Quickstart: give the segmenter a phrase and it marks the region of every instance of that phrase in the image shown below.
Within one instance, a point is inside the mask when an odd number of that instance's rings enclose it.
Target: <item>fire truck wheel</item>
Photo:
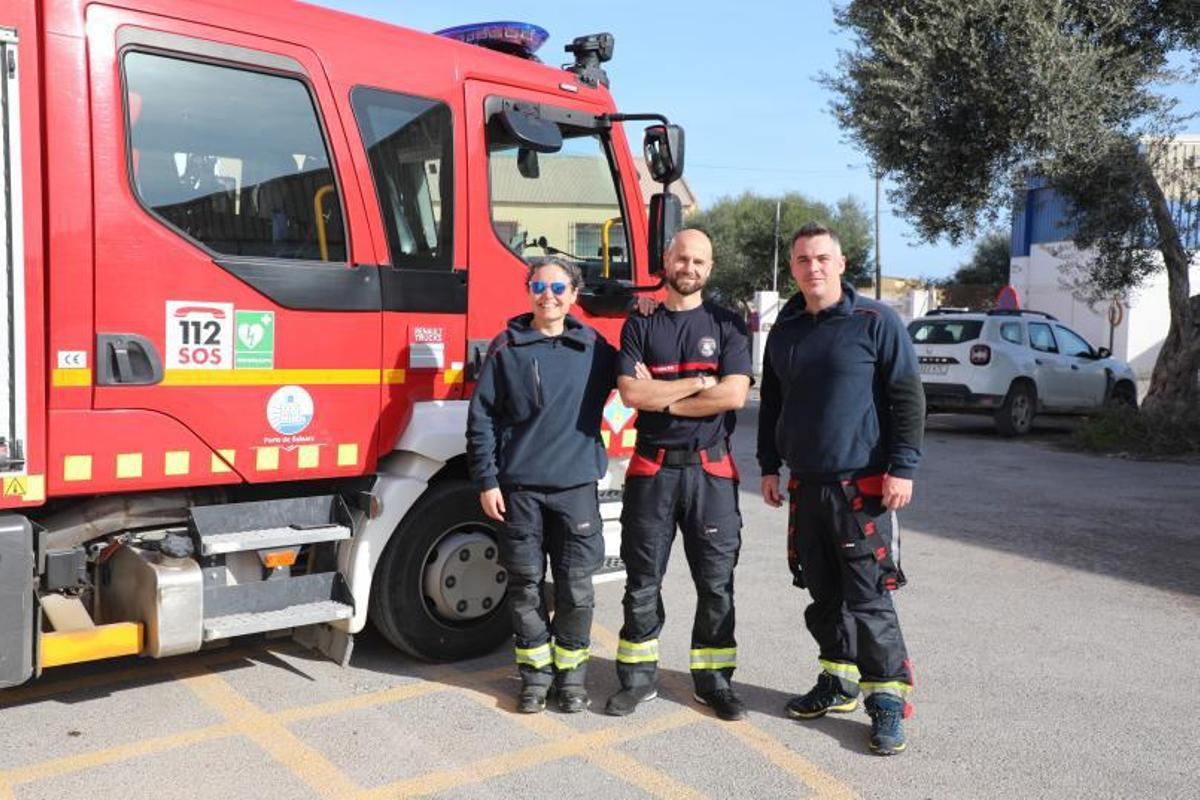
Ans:
[[[435,661],[459,660],[488,653],[510,638],[511,627],[505,599],[507,576],[499,561],[497,525],[483,514],[475,487],[465,480],[448,480],[431,486],[399,524],[376,568],[371,595],[370,616],[377,629],[396,647],[418,658]]]

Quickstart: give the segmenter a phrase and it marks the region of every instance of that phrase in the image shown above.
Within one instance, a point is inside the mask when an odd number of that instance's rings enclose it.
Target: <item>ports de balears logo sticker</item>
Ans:
[[[303,387],[291,385],[282,387],[272,394],[267,404],[266,414],[268,422],[275,431],[282,435],[288,436],[300,433],[308,427],[314,416],[314,403],[310,394]]]

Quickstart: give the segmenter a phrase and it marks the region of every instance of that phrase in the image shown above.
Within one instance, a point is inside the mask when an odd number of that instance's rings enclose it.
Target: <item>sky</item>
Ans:
[[[874,212],[874,182],[863,153],[855,148],[829,111],[830,93],[817,82],[818,75],[836,69],[838,50],[849,48],[849,38],[836,29],[829,0],[805,0],[728,3],[611,0],[591,3],[461,0],[439,3],[392,0],[316,0],[316,3],[424,31],[500,19],[530,22],[545,28],[551,36],[538,54],[549,65],[570,60],[562,48],[579,35],[609,31],[615,38],[614,58],[606,66],[618,111],[662,113],[686,129],[685,178],[703,207],[746,191],[771,196],[794,191],[830,204],[848,195],[856,198],[871,216]],[[887,200],[885,179],[881,216],[881,259],[884,275],[912,277],[948,275],[971,258],[971,244],[921,243],[904,219],[894,214]],[[1182,111],[1200,111],[1200,91],[1195,86],[1179,91]],[[630,141],[640,142],[639,132],[629,129]]]

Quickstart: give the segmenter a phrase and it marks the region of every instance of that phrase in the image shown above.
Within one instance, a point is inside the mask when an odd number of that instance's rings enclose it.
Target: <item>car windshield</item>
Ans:
[[[977,320],[917,320],[909,324],[908,329],[913,342],[919,344],[957,344],[978,338],[984,322]]]

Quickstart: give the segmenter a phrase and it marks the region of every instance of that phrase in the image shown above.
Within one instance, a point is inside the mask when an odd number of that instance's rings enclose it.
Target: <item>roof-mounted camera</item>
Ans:
[[[608,88],[609,82],[607,74],[599,65],[612,59],[615,40],[611,33],[599,33],[576,38],[564,48],[566,52],[573,54],[575,58],[574,64],[563,67],[577,75],[581,82],[589,86],[595,87],[601,84]]]

